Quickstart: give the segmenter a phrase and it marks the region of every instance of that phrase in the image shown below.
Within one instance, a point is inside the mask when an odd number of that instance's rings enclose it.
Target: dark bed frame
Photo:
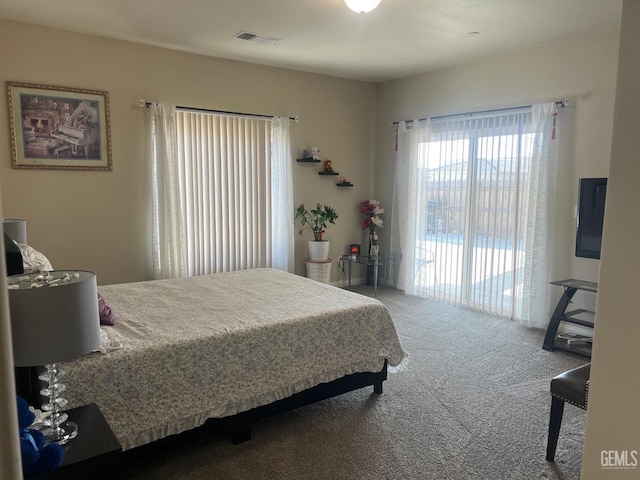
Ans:
[[[387,378],[387,360],[382,368],[379,372],[366,372],[351,374],[330,382],[318,385],[278,401],[224,418],[212,418],[206,421],[204,425],[191,430],[174,435],[125,451],[121,455],[121,464],[132,464],[156,458],[159,451],[171,451],[177,447],[183,447],[190,443],[199,441],[213,435],[229,435],[233,444],[239,444],[251,440],[251,427],[254,422],[308,405],[352,391],[371,386],[375,394],[383,394],[383,383]]]
[[[229,432],[232,443],[237,444],[247,441],[251,439],[251,427],[254,422],[275,415],[369,386],[373,386],[374,393],[383,394],[383,383],[387,378],[387,371],[388,363],[385,359],[383,367],[379,372],[365,372],[350,374],[330,382],[315,386],[278,401],[227,417],[209,419],[201,426],[189,431],[167,437],[123,452],[124,456],[137,456],[147,451],[154,451],[166,444],[171,444],[188,442],[192,439],[199,439],[214,431]],[[38,373],[37,368],[16,368],[16,381],[17,393],[28,401],[30,405],[38,406],[42,399],[39,395],[41,384],[37,377]]]
[[[251,439],[251,425],[255,421],[311,404],[355,390],[369,386],[373,386],[374,393],[383,394],[383,383],[387,378],[387,360],[379,373],[367,372],[351,374],[330,382],[321,384],[272,403],[262,406],[222,419],[231,425],[231,440],[235,445]]]

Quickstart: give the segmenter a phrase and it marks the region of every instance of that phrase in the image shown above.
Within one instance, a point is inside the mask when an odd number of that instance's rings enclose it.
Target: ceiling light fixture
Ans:
[[[375,9],[379,4],[381,0],[344,0],[347,6],[353,11],[357,13],[367,13]]]

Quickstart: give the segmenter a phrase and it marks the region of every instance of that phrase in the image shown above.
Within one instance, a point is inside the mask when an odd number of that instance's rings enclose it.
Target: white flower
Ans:
[[[383,222],[379,215],[384,214],[384,209],[379,208],[380,202],[376,200],[365,200],[360,203],[360,212],[364,217],[360,224],[362,229],[368,228],[371,233],[375,233],[374,228],[378,227],[382,228]]]

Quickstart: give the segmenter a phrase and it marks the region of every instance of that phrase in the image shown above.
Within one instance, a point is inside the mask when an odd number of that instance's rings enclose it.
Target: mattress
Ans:
[[[391,370],[402,366],[406,360],[391,317],[385,306],[377,300],[302,277],[272,269],[257,269],[213,275],[102,286],[99,290],[111,307],[116,321],[115,327],[102,327],[106,340],[103,352],[96,352],[60,365],[66,374],[68,408],[96,402],[125,450],[200,426],[209,418],[222,418],[276,401],[306,389],[353,373],[380,371],[386,359]]]

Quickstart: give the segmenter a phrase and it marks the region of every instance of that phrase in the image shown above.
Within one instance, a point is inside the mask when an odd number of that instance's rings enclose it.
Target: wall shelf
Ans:
[[[323,161],[319,159],[315,159],[311,157],[304,157],[302,158],[297,158],[295,162],[302,163],[320,163]],[[337,176],[340,174],[337,172],[328,172],[323,170],[317,173],[320,175],[325,176]],[[339,187],[353,187],[354,185],[350,182],[340,182],[336,184]]]

